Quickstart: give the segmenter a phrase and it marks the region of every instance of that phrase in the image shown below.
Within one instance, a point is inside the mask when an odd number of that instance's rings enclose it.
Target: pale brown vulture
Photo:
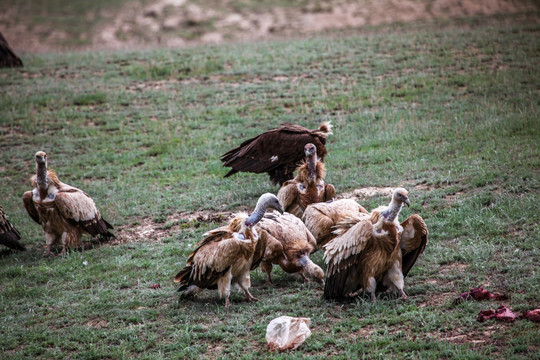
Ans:
[[[208,232],[204,234],[205,238],[198,243],[196,249],[189,255],[186,265],[176,276],[174,281],[180,283],[179,291],[184,291],[181,297],[189,297],[195,295],[203,289],[215,289],[216,285],[220,297],[225,297],[225,308],[230,305],[230,295],[231,285],[238,285],[245,293],[247,301],[256,301],[249,291],[250,284],[250,271],[256,268],[262,259],[266,245],[258,235],[254,226],[259,222],[269,207],[284,213],[275,195],[266,192],[259,199],[255,209],[249,217],[245,214],[239,214],[227,225]]]
[[[278,192],[277,196],[285,211],[291,213],[297,217],[302,218],[305,208],[311,204],[330,200],[335,197],[335,189],[333,185],[325,183],[324,179],[325,175],[325,167],[323,162],[319,161],[315,145],[309,143],[304,146],[305,159],[304,163],[298,168],[298,173],[295,178],[284,183]]]
[[[369,212],[352,199],[342,199],[332,201],[322,202],[311,204],[306,207],[302,219],[308,229],[313,235],[317,242],[317,248],[320,248],[332,239],[337,236],[333,231],[335,225],[346,218],[358,216],[362,213],[366,214]]]
[[[51,246],[58,244],[62,245],[62,254],[66,253],[66,247],[73,248],[79,245],[82,236],[85,232],[93,237],[101,235],[105,240],[115,236],[108,230],[113,228],[108,222],[103,219],[94,202],[89,195],[79,189],[61,182],[54,171],[47,169],[47,156],[45,152],[40,151],[35,154],[36,168],[36,174],[31,180],[34,190],[23,193],[23,200],[25,208],[32,219],[42,226],[45,233],[46,244],[44,256],[51,256]]]
[[[9,248],[17,250],[25,250],[25,247],[18,241],[21,239],[20,234],[14,226],[10,223],[5,214],[1,205],[0,206],[0,244],[7,246]]]
[[[300,219],[289,213],[285,213],[280,216],[275,212],[265,214],[262,220],[258,223],[256,228],[261,239],[265,238],[266,248],[261,264],[261,270],[267,274],[267,284],[271,284],[271,278],[272,264],[277,264],[287,273],[299,273],[306,282],[305,272],[315,281],[321,285],[324,284],[324,271],[308,257],[316,248],[316,240]]]
[[[375,293],[380,282],[379,290],[391,289],[400,292],[402,298],[406,299],[403,279],[427,244],[427,227],[419,215],[412,215],[400,225],[397,221],[403,203],[409,205],[408,192],[404,189],[398,188],[394,192],[389,206],[376,209],[370,214],[362,214],[354,218],[348,218],[337,225],[336,230],[338,236],[324,246],[325,252],[325,260],[328,265],[324,297],[328,299],[335,299],[353,297],[362,289],[370,294],[372,300],[376,300]]]
[[[224,177],[230,176],[238,172],[268,173],[273,184],[281,185],[286,181],[292,179],[295,170],[304,158],[303,152],[305,143],[313,143],[316,147],[319,158],[322,162],[327,152],[325,147],[326,137],[332,133],[330,122],[325,122],[317,129],[310,130],[298,125],[288,124],[283,124],[278,128],[269,130],[245,141],[238,146],[222,155],[221,159],[223,166],[232,168]]]

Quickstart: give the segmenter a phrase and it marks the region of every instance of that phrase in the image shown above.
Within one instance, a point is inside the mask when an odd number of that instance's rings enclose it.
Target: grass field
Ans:
[[[3,251],[0,257],[0,348],[3,358],[151,358],[329,358],[431,358],[435,359],[540,358],[539,325],[526,320],[477,323],[478,311],[500,305],[496,302],[454,304],[455,297],[477,285],[511,297],[503,303],[518,313],[540,307],[540,214],[540,143],[540,26],[535,20],[472,18],[456,26],[418,23],[288,41],[169,50],[28,55],[23,69],[0,70],[1,203],[29,249],[25,252]],[[406,280],[407,301],[385,295],[373,304],[366,295],[351,303],[327,303],[314,283],[305,284],[276,268],[273,273],[275,287],[265,287],[261,270],[252,273],[252,294],[261,300],[256,303],[243,303],[241,293],[233,293],[231,308],[225,309],[216,291],[206,291],[193,301],[180,300],[173,279],[204,232],[224,223],[229,212],[251,209],[262,192],[277,192],[266,175],[240,174],[226,179],[218,156],[247,138],[287,121],[315,128],[322,121],[332,121],[335,133],[328,139],[327,178],[340,195],[368,187],[407,187],[412,205],[402,211],[403,218],[414,212],[424,217],[430,232],[429,244]],[[43,149],[61,180],[92,195],[105,219],[114,224],[118,239],[105,245],[86,239],[84,248],[62,257],[42,258],[44,239],[42,229],[29,218],[22,205],[22,193],[30,189],[29,178],[35,170],[34,153]],[[268,322],[281,315],[311,317],[312,336],[296,351],[277,354],[266,351],[265,333]],[[357,199],[366,209],[389,202],[388,195],[378,194]],[[312,256],[317,264],[324,265],[320,251]]]

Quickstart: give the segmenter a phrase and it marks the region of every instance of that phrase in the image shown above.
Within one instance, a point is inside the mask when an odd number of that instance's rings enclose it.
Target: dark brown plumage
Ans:
[[[295,178],[284,183],[278,192],[277,196],[285,211],[290,213],[302,219],[304,211],[308,205],[333,199],[336,194],[334,186],[330,184],[326,184],[324,180],[325,174],[325,167],[323,162],[319,161],[317,154],[315,145],[309,143],[304,146],[305,160],[303,164],[298,168],[298,173]]]
[[[52,255],[51,247],[58,243],[62,246],[62,253],[66,252],[67,247],[72,248],[79,245],[82,236],[85,232],[95,238],[99,235],[107,239],[115,236],[108,231],[114,227],[103,219],[94,202],[89,195],[79,189],[61,182],[54,171],[47,169],[47,158],[45,152],[40,151],[35,154],[36,166],[36,175],[31,178],[34,189],[23,194],[23,203],[30,217],[39,224],[41,224],[45,233],[46,243],[46,249],[44,256]]]
[[[23,64],[20,58],[13,52],[4,36],[0,32],[0,67],[22,67]]]
[[[14,226],[10,223],[5,214],[0,204],[0,244],[7,246],[9,248],[17,250],[25,250],[25,247],[18,241],[21,239],[20,234]]]
[[[261,270],[267,274],[267,284],[271,284],[271,278],[272,264],[278,264],[286,273],[299,273],[306,282],[305,272],[318,283],[324,285],[324,271],[308,257],[316,248],[316,240],[300,219],[289,213],[285,213],[281,216],[276,212],[266,214],[256,227],[261,239],[265,239],[266,245],[266,249],[261,264]]]
[[[238,172],[268,173],[273,184],[280,185],[284,182],[293,178],[294,172],[304,158],[304,145],[312,142],[316,147],[319,158],[322,162],[327,152],[325,147],[326,137],[332,133],[330,123],[322,123],[318,129],[310,130],[298,125],[290,124],[283,124],[278,128],[269,130],[245,141],[239,146],[227,152],[221,156],[223,166],[232,168],[224,177],[230,176]]]

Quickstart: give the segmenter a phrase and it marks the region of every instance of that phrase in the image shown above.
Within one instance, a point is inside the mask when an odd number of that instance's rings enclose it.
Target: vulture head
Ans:
[[[307,157],[311,157],[312,155],[317,153],[317,150],[315,145],[311,143],[307,143],[304,147],[305,156]]]
[[[35,158],[36,164],[41,165],[45,165],[46,167],[47,161],[47,156],[45,152],[43,151],[39,151],[35,154]]]
[[[261,195],[254,210],[251,215],[247,218],[245,222],[245,226],[250,229],[257,223],[261,220],[268,208],[271,208],[276,210],[283,214],[284,210],[276,196],[270,193],[266,193]]]
[[[399,203],[404,203],[408,206],[410,206],[410,204],[408,196],[408,192],[406,189],[402,188],[398,188],[394,190],[393,197],[394,200]]]
[[[312,277],[315,282],[324,287],[324,271],[317,265],[310,260],[308,256],[303,256],[300,260],[300,264],[304,267],[305,271]]]

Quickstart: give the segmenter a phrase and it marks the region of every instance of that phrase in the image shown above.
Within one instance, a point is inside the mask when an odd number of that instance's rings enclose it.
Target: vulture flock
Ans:
[[[250,272],[260,266],[266,277],[266,285],[272,285],[271,272],[274,265],[278,265],[287,273],[294,274],[305,281],[311,279],[324,289],[324,298],[328,300],[354,298],[363,291],[375,301],[377,292],[395,291],[405,300],[404,279],[429,241],[427,226],[421,217],[415,213],[400,223],[399,218],[403,205],[411,205],[407,189],[396,188],[387,206],[381,206],[369,211],[352,199],[337,199],[334,186],[325,182],[326,137],[332,133],[330,123],[324,123],[313,131],[297,125],[285,124],[245,141],[221,156],[222,165],[232,168],[224,177],[240,172],[268,173],[272,182],[281,185],[276,195],[267,193],[260,196],[251,214],[239,213],[225,225],[205,233],[173,281],[180,283],[181,298],[193,297],[204,289],[217,289],[220,297],[225,299],[225,307],[230,306],[231,285],[236,285],[244,292],[247,301],[258,301],[250,292]],[[45,234],[45,256],[51,256],[53,247],[61,247],[61,254],[79,245],[84,234],[106,240],[114,237],[111,225],[101,215],[92,198],[82,190],[61,182],[55,172],[47,167],[47,154],[40,150],[35,154],[36,172],[31,179],[33,189],[23,194],[23,204],[30,217],[42,227]],[[12,249],[24,250],[19,233],[7,219],[0,205],[0,243]],[[311,260],[310,255],[319,250],[324,252],[325,271]]]

